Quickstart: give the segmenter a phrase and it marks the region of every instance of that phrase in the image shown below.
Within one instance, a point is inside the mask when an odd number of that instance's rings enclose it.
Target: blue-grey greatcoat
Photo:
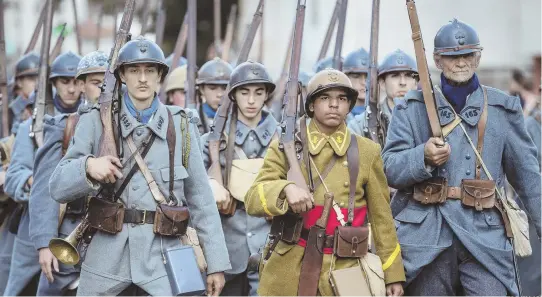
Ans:
[[[0,294],[2,294],[4,290],[8,280],[9,273],[11,262],[12,253],[15,235],[9,232],[9,223],[13,212],[5,218],[5,219],[2,225],[0,225]],[[0,172],[4,170],[0,165]]]
[[[233,268],[227,272],[227,282],[246,270],[250,255],[258,253],[259,249],[265,245],[266,239],[270,229],[270,223],[265,218],[261,218],[249,216],[241,202],[238,202],[238,207],[234,216],[230,217],[221,216],[222,226],[224,232],[230,260]],[[269,111],[262,110],[262,114],[266,118],[254,129],[250,128],[240,121],[237,122],[235,145],[239,146],[244,152],[248,159],[263,158],[272,139],[277,132],[278,123]],[[209,134],[204,134],[201,139],[203,150],[205,168],[209,168],[211,164],[209,156],[208,141]],[[250,295],[256,295],[258,284],[258,274],[254,272],[249,272],[248,276],[250,288]],[[220,148],[220,162],[223,175],[225,166],[225,147],[226,142],[223,139]],[[226,122],[224,134],[229,135],[229,121]],[[234,151],[232,159],[240,159]]]
[[[30,237],[36,250],[43,248],[47,248],[50,240],[57,237],[64,238],[70,234],[80,221],[81,217],[69,216],[71,217],[65,217],[60,227],[58,225],[60,204],[51,198],[49,187],[49,179],[55,168],[62,158],[62,143],[64,135],[64,130],[69,114],[63,114],[53,117],[46,115],[44,119],[44,137],[43,146],[37,150],[34,162],[34,180],[29,200],[30,228]],[[42,272],[36,295],[40,296],[63,295],[67,289],[68,285],[77,279],[79,275],[79,268],[59,262],[60,273],[53,270],[54,283],[50,283]]]
[[[168,123],[168,109],[172,113],[176,132],[174,192],[180,204],[185,200],[190,211],[191,222],[197,231],[208,265],[207,274],[225,271],[231,268],[217,210],[207,178],[207,174],[203,165],[197,125],[198,119],[178,106],[165,106],[161,102],[148,124],[139,123],[128,111],[123,100],[120,112],[121,139],[124,140],[128,135],[132,135],[137,148],[154,132],[157,136],[145,160],[150,171],[163,193],[167,193],[169,185],[169,162],[166,138]],[[133,283],[152,295],[171,295],[171,288],[162,259],[161,251],[181,244],[178,238],[161,237],[154,234],[152,224],[124,224],[122,231],[114,235],[98,231],[93,238],[86,252],[86,256],[81,268],[81,279],[78,290],[78,295],[116,295]],[[89,157],[97,156],[102,128],[98,105],[83,111],[69,149],[64,157],[55,169],[50,179],[51,197],[62,204],[93,194],[100,188],[100,184],[89,177],[86,173],[86,162]],[[141,172],[137,171],[119,198],[126,207],[142,210],[155,211],[157,205]],[[182,150],[183,143],[180,122],[183,115],[189,117],[190,152],[186,169],[183,165]],[[121,170],[125,177],[136,161],[132,158]],[[126,159],[130,153],[125,141],[122,141]],[[119,187],[122,181],[118,181],[115,187]]]
[[[413,186],[433,176],[441,176],[447,178],[448,186],[459,187],[462,179],[474,179],[476,157],[460,127],[456,127],[446,139],[451,147],[451,155],[445,164],[431,172],[426,167],[424,161],[424,146],[431,135],[429,122],[421,91],[411,91],[405,96],[403,101],[396,105],[383,152],[384,166],[389,185],[399,190],[393,200],[392,204],[407,277],[407,285],[412,282],[425,266],[431,263],[442,252],[452,245],[454,236],[463,244],[473,257],[503,284],[510,294],[518,294],[514,272],[512,247],[510,241],[506,238],[502,220],[496,208],[480,211],[462,206],[461,201],[451,199],[440,205],[422,205],[412,199]],[[533,218],[537,233],[540,234],[540,214],[541,178],[536,155],[536,149],[526,130],[519,99],[508,95],[496,89],[488,87],[488,116],[482,156],[498,187],[504,186],[506,176]],[[467,98],[466,105],[459,115],[463,119],[463,124],[475,144],[477,140],[477,124],[484,106],[482,88],[480,87]],[[455,118],[452,108],[437,87],[435,93],[441,126],[448,124]],[[488,179],[482,170],[481,179]]]
[[[355,116],[349,112],[346,119],[347,127],[354,133],[363,137],[365,137],[365,133],[364,131],[365,127],[365,123],[366,111],[365,111],[360,114]],[[392,115],[392,110],[387,103],[387,99],[384,99],[380,104],[380,110],[384,116],[388,118],[389,121],[391,121]],[[401,100],[397,98],[393,100]]]
[[[36,97],[31,96],[29,99],[25,98],[24,99],[22,95],[20,95],[14,99],[9,105],[10,111],[12,114],[11,133],[17,133],[18,129],[19,126],[22,120],[21,118],[24,110],[27,106],[34,103],[32,99]]]

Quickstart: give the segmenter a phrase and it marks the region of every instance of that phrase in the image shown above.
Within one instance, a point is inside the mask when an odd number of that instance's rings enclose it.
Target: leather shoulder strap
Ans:
[[[482,157],[482,152],[483,148],[485,132],[486,128],[488,113],[488,104],[487,91],[485,86],[482,86],[483,93],[484,97],[484,105],[483,110],[478,123],[478,135],[477,148],[478,152]],[[476,160],[476,179],[480,179],[481,177],[481,165],[480,161],[477,157]]]
[[[167,146],[168,144],[169,162],[169,201],[176,201],[174,194],[174,176],[175,156],[176,136],[174,123],[172,113],[167,108],[168,116],[168,124],[166,136]]]
[[[62,150],[62,155],[63,157],[66,153],[70,143],[70,141],[74,135],[76,127],[80,117],[78,113],[71,113],[66,120],[66,124],[63,135]]]
[[[357,179],[359,171],[359,151],[357,139],[355,135],[351,132],[351,141],[349,147],[347,151],[347,156],[348,168],[350,179],[349,204],[348,205],[348,219],[347,224],[350,225],[352,224],[354,217],[355,194],[356,192]]]
[[[234,150],[237,155],[240,158],[238,159],[244,160],[248,159],[248,158],[245,153],[242,149],[242,148],[237,145],[234,145]]]

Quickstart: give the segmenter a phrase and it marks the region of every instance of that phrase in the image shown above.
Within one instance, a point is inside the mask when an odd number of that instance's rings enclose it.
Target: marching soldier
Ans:
[[[361,48],[353,51],[346,56],[343,66],[343,72],[347,75],[351,82],[353,87],[358,91],[358,96],[355,107],[352,110],[347,116],[346,122],[350,129],[350,122],[355,121],[355,117],[362,114],[365,109],[366,87],[366,82],[368,73],[369,57],[369,53],[363,48]]]
[[[199,105],[197,108],[201,121],[199,128],[202,134],[207,133],[217,111],[220,101],[224,94],[232,72],[232,66],[225,61],[217,57],[207,62],[199,69],[196,81],[196,85],[198,88],[198,92],[200,99],[198,103]]]
[[[168,67],[171,68],[172,66],[173,61],[174,53],[172,53],[166,58],[165,62]],[[187,60],[186,58],[181,56],[177,65],[175,68],[177,68],[181,67],[185,65],[187,65]]]
[[[20,91],[20,95],[11,102],[9,106],[11,114],[10,115],[12,123],[11,133],[16,133],[20,123],[30,117],[32,112],[31,108],[27,108],[34,102],[30,102],[30,95],[36,88],[40,58],[37,54],[32,52],[25,55],[18,60],[15,67],[15,83]]]
[[[6,175],[5,191],[22,207],[22,214],[18,224],[18,230],[16,235],[8,281],[4,294],[9,296],[19,294],[28,283],[40,270],[40,265],[34,244],[29,236],[29,227],[30,217],[28,209],[28,203],[33,183],[33,177],[34,159],[36,148],[32,138],[30,137],[32,118],[23,121],[19,127],[13,148],[12,159]],[[58,56],[52,63],[49,80],[56,89],[56,94],[53,99],[55,110],[55,114],[72,113],[76,111],[80,102],[80,89],[77,85],[75,78],[77,66],[81,58],[72,52],[68,52]]]
[[[175,68],[171,73],[168,78],[167,83],[165,87],[165,91],[167,95],[166,105],[174,105],[184,107],[186,98],[185,90],[185,86],[187,78],[187,66],[183,64],[183,66]]]
[[[258,218],[247,215],[244,203],[244,197],[251,182],[246,175],[238,174],[232,169],[225,168],[227,158],[243,162],[243,168],[249,168],[253,173],[254,180],[271,141],[277,132],[278,123],[271,114],[263,109],[275,87],[264,65],[256,62],[248,61],[239,65],[233,70],[229,83],[231,87],[227,97],[235,103],[236,108],[233,112],[237,113],[237,120],[235,133],[230,133],[231,114],[225,127],[225,135],[235,137],[233,155],[228,157],[226,146],[220,148],[220,162],[223,172],[230,169],[230,179],[229,186],[224,187],[210,176],[210,182],[217,205],[222,211],[226,211],[235,205],[234,215],[222,215],[222,225],[225,236],[232,268],[226,272],[227,281],[222,295],[230,296],[249,295],[253,296],[257,295],[258,283],[258,274],[254,271],[247,271],[248,260],[251,255],[256,254],[264,244],[271,224],[264,218]],[[204,150],[204,161],[206,169],[210,167],[208,133],[201,138]],[[239,168],[240,164],[233,161],[234,167]]]
[[[118,157],[106,155],[98,158],[100,139],[103,133],[99,107],[95,106],[83,110],[70,147],[52,175],[50,181],[51,197],[61,203],[71,202],[94,193],[107,184],[114,185],[114,192],[111,196],[118,197],[119,201],[93,197],[88,206],[89,224],[97,230],[88,247],[85,258],[82,264],[78,295],[116,295],[133,283],[152,295],[172,295],[172,286],[166,273],[164,255],[168,249],[181,246],[178,236],[184,232],[188,218],[197,231],[207,262],[207,293],[218,296],[224,284],[223,272],[231,267],[226,256],[227,252],[217,210],[206,176],[198,140],[197,117],[177,106],[165,106],[158,100],[156,92],[168,71],[162,50],[153,42],[141,37],[126,43],[120,50],[114,75],[126,85],[126,90],[119,105],[120,131],[117,140],[126,159],[123,165]],[[142,159],[140,163],[129,157],[133,152]],[[147,179],[159,187],[150,191]],[[168,217],[175,218],[175,228]],[[182,205],[188,205],[189,214]],[[112,224],[111,216],[118,222]]]
[[[59,263],[48,247],[51,239],[59,237],[66,238],[80,222],[86,210],[86,199],[80,199],[67,204],[65,210],[60,213],[60,205],[50,197],[49,179],[57,165],[60,161],[68,145],[79,116],[75,114],[63,113],[54,117],[46,115],[44,121],[44,145],[37,150],[34,162],[34,182],[29,201],[30,227],[30,237],[39,254],[39,262],[42,272],[38,287],[37,296],[43,296],[64,295],[68,289],[73,289],[73,284],[79,277],[80,266],[70,266]],[[92,105],[97,102],[108,64],[108,58],[106,54],[98,50],[83,57],[78,64],[75,76],[82,88],[86,100],[85,105]]]
[[[325,237],[323,245],[323,260],[317,286],[319,295],[334,295],[329,278],[332,263],[338,269],[357,266],[357,258],[332,258],[334,233],[341,224],[342,217],[347,217],[352,226],[359,227],[366,224],[366,212],[373,227],[377,253],[383,264],[384,276],[388,295],[402,296],[402,283],[405,279],[401,257],[390,208],[388,187],[384,174],[378,145],[369,140],[352,134],[345,124],[346,115],[355,106],[358,94],[345,74],[337,70],[327,69],[316,74],[309,83],[305,109],[311,120],[308,125],[306,141],[303,145],[311,164],[310,170],[314,183],[306,182],[315,185],[311,194],[287,179],[288,164],[285,154],[279,150],[279,141],[273,141],[266,155],[263,166],[256,180],[251,187],[245,199],[248,214],[261,217],[273,216],[272,233],[276,224],[286,223],[287,213],[295,212],[301,215],[303,228],[297,243],[287,243],[286,234],[269,234],[275,239],[273,244],[268,243],[264,249],[260,266],[260,284],[258,292],[262,296],[273,295],[297,295],[300,276],[306,272],[302,268],[303,257],[307,255],[306,248],[309,230],[323,213],[324,194],[329,191],[334,194],[340,217],[332,209],[325,227]],[[308,166],[301,166],[306,181],[309,175]],[[355,181],[355,188],[349,184],[351,180]],[[350,174],[360,174],[352,179]],[[359,167],[354,166],[359,159]]]
[[[325,69],[329,68],[333,68],[333,57],[328,57],[319,61],[314,65],[313,69],[315,74]],[[344,61],[344,60],[341,56],[341,63],[345,62]]]
[[[444,130],[452,129],[445,139],[431,137],[429,120],[421,91],[412,91],[406,94],[400,104],[396,105],[383,152],[384,166],[389,185],[399,190],[393,201],[405,201],[406,208],[394,210],[398,236],[406,269],[406,291],[408,295],[456,295],[458,284],[466,295],[518,295],[512,247],[507,237],[508,217],[500,212],[503,203],[495,188],[502,188],[507,178],[526,207],[539,235],[540,233],[540,215],[541,177],[535,147],[526,131],[519,99],[508,95],[499,90],[481,85],[475,72],[479,65],[482,49],[477,32],[469,25],[455,19],[439,29],[434,40],[434,62],[441,71],[441,89],[435,87],[436,106],[437,118]],[[483,162],[477,158],[477,152],[482,156]]]

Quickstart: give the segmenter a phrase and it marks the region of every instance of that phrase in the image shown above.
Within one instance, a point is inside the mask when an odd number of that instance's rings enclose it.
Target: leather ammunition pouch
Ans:
[[[369,228],[365,226],[356,227],[348,226],[339,226],[335,229],[334,244],[334,252],[337,257],[348,258],[359,258],[367,254],[368,250],[368,244]]]
[[[476,210],[481,211],[484,209],[489,209],[494,207],[496,202],[495,190],[496,186],[493,180],[470,179],[462,180],[461,187],[461,200],[463,205],[475,208]]]
[[[4,222],[10,215],[14,210],[17,206],[17,203],[11,199],[8,199],[5,201],[0,202],[0,226],[2,226]]]
[[[285,215],[274,217],[272,222],[270,234],[275,236],[279,239],[289,244],[297,244],[297,243],[301,237],[301,233],[303,229],[303,218],[298,215],[293,213],[287,212]]]
[[[86,213],[87,203],[87,199],[77,199],[77,200],[68,203],[67,202],[65,215],[69,215],[80,216],[84,215]]]
[[[89,202],[88,211],[88,217],[90,226],[94,228],[111,234],[115,234],[121,231],[123,226],[124,220],[125,209],[123,204],[109,201],[100,198],[92,197]]]
[[[188,226],[189,216],[189,211],[187,207],[179,206],[157,205],[153,229],[154,233],[165,236],[180,236],[185,234]]]
[[[428,204],[445,203],[447,196],[447,181],[445,178],[437,176],[438,177],[433,177],[420,183],[414,185],[413,196],[414,200],[418,201],[423,204]]]
[[[18,204],[14,210],[12,215],[9,220],[9,224],[8,229],[10,233],[17,235],[21,219],[24,212],[28,205],[24,204]]]

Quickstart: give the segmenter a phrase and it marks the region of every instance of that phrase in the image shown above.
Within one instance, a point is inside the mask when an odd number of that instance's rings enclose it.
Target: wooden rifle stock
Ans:
[[[298,0],[295,25],[294,28],[294,35],[291,58],[289,76],[283,102],[285,106],[283,120],[281,124],[282,132],[279,146],[285,154],[289,165],[288,179],[292,181],[298,186],[304,189],[309,190],[298,161],[298,146],[306,145],[301,143],[296,144],[295,136],[297,115],[298,87],[298,79],[300,58],[302,43],[303,31],[305,14],[306,0]]]
[[[335,46],[333,60],[333,68],[338,70],[342,70],[342,66],[341,55],[344,36],[345,25],[346,19],[348,0],[342,0],[340,10],[338,21],[338,26],[337,30]]]
[[[52,64],[55,59],[57,58],[61,51],[62,47],[65,37],[66,23],[64,23],[61,30],[54,47],[53,48],[50,55],[49,56],[49,64]]]
[[[46,0],[41,10],[40,16],[36,25],[31,39],[24,53],[24,54],[28,54],[30,52],[35,48],[45,17],[47,5],[47,1]]]
[[[76,0],[72,0],[72,4],[74,12],[74,24],[76,35],[76,37],[78,52],[79,55],[82,55],[82,49],[81,38],[78,25],[78,18],[77,11]]]
[[[427,111],[433,138],[434,137],[443,138],[442,131],[436,107],[433,85],[430,76],[420,26],[415,3],[413,0],[407,0],[406,3],[412,31],[412,39],[414,44],[415,52],[419,75],[420,82],[422,87],[422,91]]]
[[[332,35],[336,25],[341,5],[341,0],[337,0],[335,6],[334,10],[331,17],[325,37],[322,44],[320,52],[318,56],[318,60],[317,61],[324,59],[328,51]]]
[[[99,156],[118,156],[117,143],[115,137],[113,121],[113,112],[119,112],[120,106],[118,91],[120,86],[114,74],[120,49],[126,43],[129,38],[129,33],[133,18],[135,4],[135,0],[126,0],[122,19],[120,27],[116,34],[114,46],[111,50],[109,61],[109,67],[105,74],[103,87],[98,101],[100,104],[100,114],[103,130],[100,140],[99,152]]]
[[[214,0],[213,2],[214,24],[214,39],[215,55],[218,56],[220,55],[221,32],[222,30],[221,25],[221,0]]]
[[[9,102],[7,86],[6,54],[5,49],[5,40],[4,7],[4,0],[0,0],[0,87],[2,107],[2,133],[3,137],[9,136],[10,132],[8,125],[9,125]]]
[[[226,34],[224,40],[224,44],[222,54],[222,58],[224,61],[228,61],[230,49],[232,44],[234,27],[236,18],[237,6],[238,5],[234,4],[231,7],[227,25],[226,30]]]
[[[53,9],[53,0],[47,0],[43,34],[40,56],[41,56],[38,75],[37,90],[35,105],[30,132],[30,136],[34,141],[35,145],[40,148],[43,144],[43,120],[46,110],[46,105],[52,98],[52,90],[50,84],[48,83],[49,73],[49,51],[52,27]],[[48,106],[49,114],[51,107],[54,111],[54,106]]]
[[[188,0],[188,29],[187,36],[188,40],[187,47],[187,58],[188,62],[187,69],[186,100],[185,103],[188,108],[197,109],[196,90],[196,76],[197,40],[197,0]]]
[[[221,167],[219,159],[219,148],[221,137],[224,131],[229,110],[232,103],[227,94],[229,93],[230,88],[229,83],[222,98],[211,128],[211,130],[208,138],[209,142],[209,154],[211,165],[208,170],[208,175],[216,180],[222,185],[225,185],[221,172]],[[261,22],[263,12],[264,0],[260,0],[248,32],[242,45],[237,61],[237,66],[247,60],[251,48],[258,28]]]

